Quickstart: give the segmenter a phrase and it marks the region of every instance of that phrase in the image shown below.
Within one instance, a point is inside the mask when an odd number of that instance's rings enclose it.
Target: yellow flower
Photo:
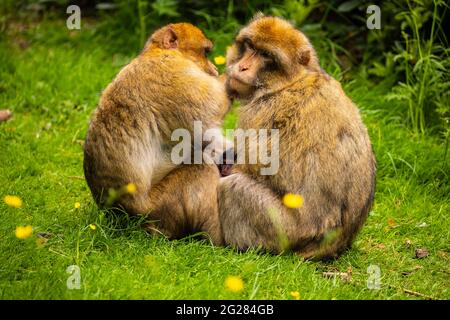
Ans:
[[[4,197],[4,202],[8,205],[15,208],[20,208],[22,205],[22,201],[19,197],[15,196],[12,196],[8,195]]]
[[[82,205],[78,202],[77,201],[74,205],[75,209],[79,209],[81,206]]]
[[[126,185],[126,189],[127,193],[130,193],[131,194],[136,192],[137,188],[135,184],[134,183],[130,183]]]
[[[303,204],[304,200],[302,196],[300,195],[289,193],[288,193],[284,195],[283,200],[282,200],[284,205],[289,208],[300,208]]]
[[[15,234],[17,238],[22,239],[26,239],[30,237],[31,237],[33,228],[32,227],[31,225],[26,225],[28,226],[20,226],[16,227]]]
[[[97,226],[94,224],[90,224],[89,226],[92,230],[96,230]]]
[[[293,291],[291,292],[290,293],[291,297],[295,300],[300,300],[300,295],[298,291]]]
[[[225,286],[229,291],[237,293],[243,290],[244,286],[243,280],[240,277],[236,276],[228,276],[225,280]]]
[[[222,65],[226,63],[226,58],[223,56],[222,55],[214,57],[214,61],[216,65]]]

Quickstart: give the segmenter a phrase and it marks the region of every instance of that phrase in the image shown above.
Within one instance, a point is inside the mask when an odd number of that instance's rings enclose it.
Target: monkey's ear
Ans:
[[[178,46],[178,38],[175,32],[171,27],[167,27],[165,31],[164,32],[162,39],[162,44],[165,49],[176,49]]]
[[[300,64],[304,66],[308,65],[311,59],[311,53],[310,49],[306,48],[307,49],[301,49],[298,55],[298,60]]]

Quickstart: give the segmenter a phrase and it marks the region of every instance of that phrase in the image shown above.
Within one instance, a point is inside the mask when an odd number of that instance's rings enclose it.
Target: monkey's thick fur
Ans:
[[[242,56],[241,44],[247,40],[258,53],[260,49],[272,56],[276,67],[259,71],[253,94],[243,98],[248,103],[241,108],[237,128],[248,129],[279,129],[279,171],[274,175],[260,176],[261,164],[236,164],[231,175],[221,179],[219,187],[219,202],[220,218],[225,242],[244,250],[251,247],[259,247],[274,253],[291,250],[306,258],[334,258],[351,245],[352,241],[366,219],[374,198],[376,163],[367,131],[361,119],[358,109],[346,95],[338,82],[325,73],[319,66],[314,50],[306,37],[287,22],[278,18],[258,16],[238,33],[235,44],[230,48],[227,57],[227,64],[229,68],[238,63]],[[283,205],[282,198],[286,193],[300,194],[304,199],[304,205],[297,209],[290,209]]]
[[[181,23],[167,26],[155,32],[142,53],[129,64],[125,66],[103,92],[99,105],[90,123],[85,145],[84,169],[87,182],[96,201],[102,207],[106,206],[111,188],[119,192],[129,183],[135,183],[137,192],[123,195],[113,203],[132,215],[145,214],[152,222],[148,224],[148,229],[165,235],[171,239],[185,236],[192,232],[204,231],[209,233],[214,244],[222,244],[222,236],[218,219],[217,188],[220,176],[216,165],[174,165],[170,157],[172,148],[179,141],[171,141],[171,135],[174,130],[182,128],[190,130],[192,139],[194,120],[202,121],[203,129],[220,128],[223,118],[229,107],[229,101],[222,83],[214,76],[208,74],[218,74],[207,59],[204,50],[208,50],[213,46],[200,30],[189,24]]]

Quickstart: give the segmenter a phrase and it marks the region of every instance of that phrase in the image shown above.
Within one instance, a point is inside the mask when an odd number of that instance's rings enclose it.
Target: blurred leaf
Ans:
[[[117,8],[118,6],[117,4],[113,3],[99,3],[96,5],[96,9],[101,10],[112,10]]]
[[[180,15],[177,10],[178,4],[179,3],[175,0],[157,0],[151,5],[153,9],[158,16],[179,17]]]
[[[358,0],[352,0],[344,2],[340,5],[339,6],[337,9],[338,12],[348,12],[356,8],[360,3],[360,1]]]

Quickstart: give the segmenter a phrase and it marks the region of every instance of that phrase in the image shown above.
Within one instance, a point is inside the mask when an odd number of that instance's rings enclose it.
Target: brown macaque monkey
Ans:
[[[214,244],[223,244],[218,215],[217,188],[220,176],[218,168],[213,162],[209,164],[175,164],[171,158],[172,149],[178,142],[171,139],[174,130],[185,129],[194,137],[194,121],[201,121],[203,130],[210,129],[214,131],[215,152],[222,154],[224,141],[220,128],[224,116],[228,110],[230,103],[226,93],[224,84],[219,81],[216,67],[206,58],[213,45],[199,29],[188,23],[169,24],[158,30],[151,36],[141,54],[122,69],[104,91],[89,127],[84,150],[84,170],[86,179],[95,200],[100,207],[116,206],[123,209],[131,215],[146,215],[150,221],[147,226],[149,231],[163,234],[170,238],[180,238],[192,232],[207,232]]]
[[[258,247],[275,254],[290,250],[305,258],[323,259],[336,257],[351,245],[352,241],[366,219],[374,199],[376,164],[368,134],[357,108],[342,90],[340,83],[325,73],[319,65],[315,51],[306,36],[283,19],[258,15],[246,26],[240,30],[227,54],[227,91],[247,104],[241,107],[237,129],[279,129],[279,147],[271,149],[272,144],[271,135],[266,142],[271,153],[279,152],[279,170],[273,174],[261,175],[260,170],[264,165],[259,161],[255,164],[235,164],[231,175],[220,179],[219,190],[219,211],[225,243],[243,250]],[[283,198],[288,192],[303,197],[303,206],[286,206]],[[249,150],[248,139],[237,151],[238,155]]]

